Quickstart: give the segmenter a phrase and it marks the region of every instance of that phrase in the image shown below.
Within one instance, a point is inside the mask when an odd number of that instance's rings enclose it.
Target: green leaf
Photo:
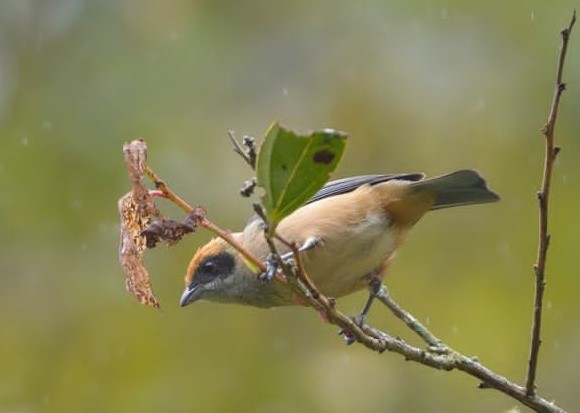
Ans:
[[[272,233],[279,222],[303,204],[319,190],[328,181],[330,174],[337,166],[345,149],[346,137],[345,133],[329,129],[314,132],[308,135],[300,135],[280,127],[278,123],[273,123],[267,132],[258,152],[256,168],[257,184],[265,190],[265,194],[262,198],[262,203],[270,224],[270,233]]]

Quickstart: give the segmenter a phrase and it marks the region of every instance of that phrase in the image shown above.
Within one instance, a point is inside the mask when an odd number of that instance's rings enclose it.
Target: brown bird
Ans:
[[[360,317],[363,321],[379,282],[384,277],[398,247],[402,244],[413,225],[428,211],[464,205],[496,202],[500,198],[487,187],[486,181],[474,170],[460,170],[448,174],[428,179],[421,173],[357,176],[330,182],[306,203],[280,222],[276,230],[283,238],[300,245],[305,270],[321,293],[337,299],[373,284],[371,295]],[[188,267],[185,279],[186,288],[179,303],[182,307],[200,299],[262,307],[270,307],[297,304],[288,288],[277,282],[266,282],[248,266],[240,254],[222,239],[216,238],[197,250]],[[242,232],[232,234],[255,257],[266,260],[269,252],[264,236],[262,220],[254,216]],[[288,251],[280,244],[279,251],[283,253]]]

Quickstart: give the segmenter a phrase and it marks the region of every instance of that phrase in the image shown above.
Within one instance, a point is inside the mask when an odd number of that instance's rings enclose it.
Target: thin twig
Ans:
[[[302,257],[300,254],[299,247],[294,243],[289,241],[282,237],[279,233],[275,232],[273,236],[277,239],[288,248],[289,248],[292,253],[297,269],[297,277],[303,284],[307,291],[314,299],[318,299],[320,294],[317,288],[312,281],[306,272],[302,263]]]
[[[224,230],[205,217],[199,221],[199,226],[204,228],[210,231],[224,240],[233,247],[250,263],[259,271],[265,271],[266,268],[263,262],[255,257],[246,249],[232,236],[231,232]]]
[[[234,151],[243,158],[246,163],[253,169],[255,169],[256,158],[257,156],[255,144],[255,139],[249,136],[244,136],[243,141],[243,145],[248,149],[244,149],[236,137],[232,129],[227,131],[228,136],[234,147]]]
[[[561,45],[558,60],[555,89],[549,112],[547,123],[541,128],[545,138],[545,148],[544,165],[541,189],[537,195],[539,204],[539,237],[537,259],[534,265],[535,277],[535,290],[530,348],[525,388],[527,393],[530,397],[536,393],[536,376],[539,352],[541,341],[541,330],[543,303],[545,287],[545,272],[548,249],[550,241],[550,236],[548,229],[549,198],[552,178],[553,165],[560,148],[554,146],[554,133],[561,96],[567,86],[562,79],[564,65],[570,34],[576,20],[576,13],[575,9],[567,27],[561,30]]]
[[[377,293],[376,298],[380,300],[385,306],[387,306],[396,317],[400,319],[412,330],[420,336],[431,349],[431,350],[439,352],[445,352],[446,348],[443,344],[442,340],[438,338],[412,315],[397,304],[389,293],[384,284]]]
[[[408,344],[399,338],[395,338],[377,329],[366,325],[360,326],[352,319],[335,308],[334,301],[319,293],[318,298],[308,297],[310,304],[320,312],[325,312],[327,320],[348,332],[349,336],[368,348],[381,353],[387,350],[404,356],[406,360],[414,361],[433,368],[448,371],[456,369],[480,380],[483,384],[480,388],[493,388],[517,400],[536,411],[543,413],[565,413],[565,411],[551,402],[536,395],[528,395],[523,387],[517,385],[505,377],[498,374],[483,365],[475,358],[466,356],[450,348],[439,340],[411,315],[400,307],[386,295],[378,294],[381,301],[385,300],[389,307],[405,320],[416,320],[408,324],[434,348],[445,349],[445,351],[427,351]],[[298,273],[303,272],[299,254],[296,249],[293,254],[297,264]]]
[[[350,338],[379,353],[386,351],[394,352],[404,356],[406,360],[414,361],[433,368],[449,371],[456,369],[480,380],[480,388],[493,388],[517,400],[536,411],[543,413],[567,413],[563,409],[536,395],[529,395],[524,387],[519,386],[481,364],[476,357],[468,357],[452,349],[441,341],[414,317],[394,302],[383,286],[377,296],[395,315],[401,319],[429,345],[429,349],[425,350],[408,344],[399,338],[395,338],[375,328],[365,325],[361,326],[336,308],[334,300],[320,293],[307,275],[303,265],[300,252],[295,243],[290,242],[276,234],[272,235],[292,251],[295,264],[292,272],[286,272],[286,278],[290,280],[296,276],[307,288],[307,293],[302,297],[315,309],[324,316],[327,321],[338,326],[348,334]],[[272,253],[279,257],[279,253],[274,243],[270,241],[269,245]],[[265,231],[266,240],[272,238]]]
[[[223,239],[237,250],[245,259],[259,270],[264,271],[265,269],[263,262],[257,259],[232,237],[230,232],[225,231],[211,221],[204,215],[197,220],[197,225],[206,229]],[[158,190],[161,191],[161,195],[178,206],[185,212],[189,214],[195,213],[194,208],[180,197],[147,165],[144,170],[145,174],[152,180]]]
[[[157,176],[157,175],[149,166],[145,166],[144,172],[153,182],[156,188],[162,192],[164,198],[166,198],[178,206],[185,212],[189,214],[193,211],[193,207],[192,207],[185,201],[171,190],[167,184]]]

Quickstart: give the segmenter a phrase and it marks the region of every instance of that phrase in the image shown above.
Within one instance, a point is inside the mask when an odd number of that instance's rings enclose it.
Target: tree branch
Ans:
[[[298,246],[274,234],[274,238],[289,248],[293,255],[295,265],[283,265],[284,273],[279,270],[274,282],[282,282],[309,305],[323,315],[325,320],[341,328],[352,339],[372,350],[380,353],[387,351],[402,355],[406,360],[417,362],[426,366],[446,371],[459,370],[479,380],[481,388],[493,388],[511,397],[538,412],[547,413],[567,413],[562,408],[534,394],[528,394],[525,388],[514,383],[483,365],[474,357],[468,357],[449,347],[433,334],[414,317],[395,302],[383,286],[376,296],[399,318],[423,339],[427,345],[426,349],[413,346],[400,339],[367,325],[362,326],[336,308],[334,299],[327,297],[319,292],[304,270]],[[224,239],[244,256],[247,261],[259,271],[265,271],[266,267],[262,261],[245,250],[229,233],[206,218],[203,208],[193,208],[173,192],[151,169],[147,168],[147,174],[154,182],[160,193],[155,193],[175,203],[188,213],[186,224],[195,227],[203,227]],[[270,241],[269,245],[272,253],[279,257],[275,243]],[[260,214],[261,218],[265,220],[265,214]]]
[[[407,326],[421,337],[429,347],[431,351],[444,353],[448,351],[447,347],[443,344],[441,340],[432,333],[412,315],[397,304],[393,299],[384,285],[382,285],[376,296],[395,316],[403,321]]]
[[[576,21],[576,11],[574,11],[567,27],[561,30],[561,44],[558,61],[555,88],[547,122],[542,128],[545,139],[545,150],[543,174],[540,192],[537,194],[539,206],[539,237],[537,259],[534,265],[535,279],[535,289],[532,326],[529,357],[525,388],[528,396],[533,396],[536,392],[536,375],[541,338],[541,329],[544,291],[546,283],[545,278],[545,272],[550,236],[548,229],[549,198],[552,178],[553,165],[560,148],[554,146],[554,133],[561,96],[567,85],[562,81],[564,65],[570,34]]]
[[[402,320],[429,345],[426,350],[408,344],[400,338],[395,338],[375,328],[366,325],[362,326],[336,308],[334,299],[327,297],[319,292],[317,288],[308,276],[303,266],[300,251],[296,244],[283,239],[278,234],[272,236],[289,248],[293,255],[294,265],[290,268],[285,265],[285,275],[289,285],[295,285],[294,279],[302,285],[303,297],[307,303],[323,315],[325,320],[340,327],[347,334],[350,339],[354,339],[370,349],[381,353],[386,350],[400,354],[407,360],[414,361],[433,368],[448,371],[456,369],[480,380],[480,389],[493,388],[517,400],[536,411],[543,413],[567,413],[563,409],[548,401],[534,394],[528,394],[525,388],[496,373],[479,362],[476,357],[468,357],[453,349],[444,343],[432,333],[407,311],[403,309],[392,299],[383,285],[377,294],[377,298],[387,306],[396,316]],[[275,257],[281,257],[267,230],[264,233],[271,252]],[[259,214],[266,226],[268,225],[265,215]]]

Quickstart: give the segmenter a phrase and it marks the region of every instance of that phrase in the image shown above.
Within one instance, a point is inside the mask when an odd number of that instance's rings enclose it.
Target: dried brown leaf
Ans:
[[[187,234],[195,231],[195,228],[187,223],[183,223],[170,219],[161,219],[153,221],[146,229],[144,229],[141,234],[146,238],[146,244],[147,248],[154,248],[158,242],[163,241],[167,242],[169,245],[173,245],[179,241]]]
[[[142,234],[145,229],[150,226],[154,219],[162,219],[161,215],[153,202],[148,190],[143,184],[143,180],[146,163],[147,149],[146,142],[142,140],[134,140],[123,145],[124,157],[132,184],[132,190],[119,199],[118,206],[120,217],[120,236],[119,259],[125,274],[127,291],[134,295],[141,303],[153,307],[160,308],[160,303],[154,295],[148,272],[143,263],[142,258],[147,245],[146,237]]]

